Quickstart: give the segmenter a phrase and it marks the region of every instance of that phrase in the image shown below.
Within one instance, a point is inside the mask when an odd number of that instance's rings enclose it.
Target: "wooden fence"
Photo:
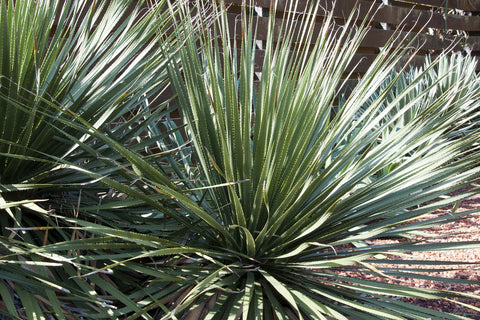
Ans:
[[[356,74],[361,74],[366,71],[378,52],[398,28],[402,28],[402,35],[412,36],[416,33],[420,33],[414,45],[422,48],[413,63],[423,64],[423,56],[427,54],[435,55],[447,48],[453,46],[454,50],[462,50],[469,51],[474,55],[480,57],[480,0],[474,0],[338,0],[333,10],[337,22],[341,24],[357,4],[359,9],[358,20],[363,20],[372,5],[376,13],[372,18],[371,28],[363,42],[352,65]],[[258,21],[258,41],[266,40],[267,17],[272,0],[255,0],[256,11],[259,16]],[[242,0],[225,0],[232,20],[237,19],[241,9]],[[260,71],[263,54],[260,46],[257,52],[257,70]],[[289,0],[278,0],[278,13],[286,9]],[[332,0],[321,0],[319,4],[324,8],[332,8]],[[301,5],[306,6],[313,0],[301,0]],[[325,12],[320,9],[319,14]],[[480,64],[476,70],[480,71]]]
[[[434,55],[453,45],[455,50],[466,50],[480,58],[480,0],[336,0],[336,4],[333,10],[336,20],[340,25],[350,13],[355,6],[359,8],[358,21],[363,19],[373,4],[376,13],[372,18],[371,28],[363,42],[352,64],[355,73],[360,74],[366,71],[378,52],[399,27],[403,27],[403,34],[410,35],[421,32],[415,44],[423,48],[414,63],[423,64],[423,55],[428,54]],[[257,37],[260,42],[266,40],[268,15],[270,6],[275,0],[214,0],[218,2],[224,1],[228,8],[230,19],[233,24],[241,12],[241,4],[253,2],[256,7],[256,11],[258,15],[258,32]],[[256,65],[257,71],[261,71],[263,54],[261,47],[257,50]],[[277,0],[279,16],[292,0]],[[325,8],[332,8],[333,0],[319,0],[319,5]],[[316,0],[299,0],[301,10]],[[480,72],[480,63],[476,69]],[[319,10],[320,15],[325,11]],[[193,4],[196,0],[190,0]]]

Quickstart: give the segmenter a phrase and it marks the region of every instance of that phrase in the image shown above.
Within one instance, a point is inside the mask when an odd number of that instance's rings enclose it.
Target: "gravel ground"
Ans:
[[[398,280],[382,279],[382,281],[393,283],[397,283],[416,287],[449,290],[471,294],[480,297],[480,249],[464,249],[439,252],[414,252],[402,259],[423,260],[450,261],[473,262],[473,265],[459,265],[458,268],[463,270],[436,272],[428,272],[428,275],[443,277],[451,279],[468,279],[478,282],[474,285],[470,284],[447,283],[447,281],[442,283],[416,279],[414,280],[406,278]],[[425,230],[440,237],[433,240],[428,240],[428,242],[445,242],[480,241],[480,213],[469,214],[465,220],[463,220],[428,229]],[[480,312],[457,303],[440,300],[406,299],[409,303],[434,309],[444,312],[449,312],[466,316],[472,319],[480,319]],[[480,194],[471,198],[462,201],[458,211],[476,210],[480,210]],[[471,299],[461,301],[467,305],[480,308],[480,300]],[[436,215],[444,215],[450,213],[450,209],[446,208],[433,213]],[[443,269],[447,269],[455,268],[455,266],[439,266]],[[384,243],[391,240],[377,240],[373,243]]]

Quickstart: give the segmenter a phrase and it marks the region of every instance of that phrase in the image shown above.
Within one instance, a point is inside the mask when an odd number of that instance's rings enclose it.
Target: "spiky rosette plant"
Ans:
[[[85,170],[93,170],[103,176],[118,175],[122,160],[117,154],[113,154],[97,139],[92,136],[91,130],[139,152],[160,139],[148,134],[148,126],[160,120],[165,114],[163,104],[152,110],[148,106],[167,85],[167,64],[172,53],[160,49],[166,42],[171,49],[179,45],[170,29],[179,9],[164,0],[152,1],[20,0],[0,1],[0,226],[0,316],[6,312],[10,318],[26,317],[34,319],[54,314],[57,319],[97,313],[93,318],[112,317],[108,304],[98,300],[98,286],[72,277],[77,275],[77,268],[55,254],[49,257],[54,259],[46,262],[40,246],[83,237],[79,230],[64,229],[75,225],[48,216],[54,209],[57,215],[80,216],[78,205],[99,204],[99,192],[107,193],[109,189],[77,171],[68,170],[68,166],[80,167]],[[86,131],[77,127],[82,120],[88,126]],[[30,232],[14,230],[26,227]],[[38,231],[41,226],[47,226],[46,231]]]
[[[64,131],[85,142],[89,136],[78,136],[78,132],[61,123],[62,113],[48,105],[45,101],[50,101],[79,116],[98,128],[105,126],[111,129],[114,123],[124,117],[131,117],[139,104],[152,98],[164,85],[166,76],[165,69],[165,57],[160,50],[151,50],[157,45],[150,40],[166,34],[173,16],[149,10],[145,1],[115,1],[110,3],[105,1],[67,1],[50,0],[46,1],[2,1],[0,8],[2,40],[0,50],[0,91],[2,119],[0,123],[1,136],[0,145],[0,183],[7,184],[39,180],[38,176],[46,176],[53,165],[47,161],[41,161],[43,153],[60,157],[74,153],[76,145],[57,132]],[[174,40],[166,37],[165,42]],[[157,7],[165,6],[165,1]],[[21,102],[21,107],[13,102]]]
[[[159,275],[148,286],[156,292],[155,299],[164,302],[165,317],[220,319],[294,319],[298,318],[327,319],[415,319],[434,318],[463,319],[460,315],[444,314],[404,303],[397,297],[448,298],[467,296],[460,293],[404,287],[351,276],[347,272],[384,277],[409,276],[441,281],[445,279],[415,274],[416,267],[401,272],[405,252],[477,247],[480,242],[433,244],[411,241],[388,245],[370,245],[369,240],[380,238],[409,238],[424,227],[460,219],[465,213],[455,213],[450,217],[405,224],[436,209],[459,200],[475,192],[454,197],[446,195],[471,183],[478,175],[478,129],[466,123],[478,115],[479,80],[474,72],[475,60],[451,60],[441,57],[417,72],[406,85],[400,85],[401,74],[407,66],[401,64],[410,43],[391,40],[355,87],[338,114],[332,118],[332,107],[341,90],[352,59],[367,30],[367,20],[355,28],[356,13],[352,12],[344,26],[334,25],[332,12],[327,15],[320,27],[315,23],[319,6],[315,2],[308,8],[297,8],[297,1],[289,1],[281,25],[276,21],[274,11],[270,12],[267,40],[260,81],[255,83],[255,21],[248,9],[233,27],[221,7],[214,7],[219,17],[218,23],[204,31],[200,47],[192,40],[180,52],[182,69],[172,63],[171,77],[191,145],[180,150],[178,156],[188,164],[174,189],[167,188],[137,165],[149,185],[160,193],[172,196],[179,205],[178,211],[166,215],[176,219],[188,231],[175,241],[186,245],[178,248],[192,254],[174,256],[156,263],[152,274]],[[431,80],[431,72],[446,64],[453,70],[460,68],[455,81],[444,81],[449,73],[441,71],[436,79]],[[399,126],[397,121],[414,110],[416,115]],[[392,169],[377,179],[371,179],[386,166]],[[396,74],[387,85],[381,85],[394,69]],[[230,34],[235,29],[242,39],[240,44]],[[438,265],[442,262],[414,261],[418,264]],[[167,275],[178,277],[177,281],[163,280]],[[392,267],[377,266],[388,261]]]

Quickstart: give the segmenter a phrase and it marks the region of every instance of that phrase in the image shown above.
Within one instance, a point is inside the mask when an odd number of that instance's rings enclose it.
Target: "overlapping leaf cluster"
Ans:
[[[144,47],[136,47],[123,66],[127,72],[119,106],[105,101],[106,109],[98,108],[100,119],[87,117],[82,108],[72,110],[48,95],[27,95],[29,102],[2,92],[13,113],[21,111],[47,127],[54,123],[55,134],[70,146],[59,154],[31,145],[28,150],[40,151],[48,161],[61,165],[48,192],[69,191],[62,201],[50,201],[56,212],[42,211],[25,216],[3,232],[0,292],[9,313],[17,315],[20,304],[31,317],[52,312],[59,318],[238,319],[469,319],[465,315],[441,313],[402,302],[402,298],[479,298],[471,295],[447,291],[410,288],[369,279],[404,277],[442,281],[447,280],[419,272],[419,267],[402,268],[405,252],[476,248],[480,242],[434,244],[414,240],[422,228],[463,219],[467,211],[417,222],[416,218],[476,193],[475,189],[454,197],[448,194],[473,183],[479,174],[478,127],[480,81],[475,71],[476,60],[458,55],[451,58],[443,55],[411,72],[403,62],[410,43],[392,38],[351,92],[341,99],[353,57],[367,31],[368,19],[356,26],[356,12],[352,12],[343,26],[336,25],[330,9],[322,23],[317,23],[320,6],[298,7],[298,1],[286,1],[281,22],[275,19],[276,4],[272,4],[261,74],[257,80],[255,65],[256,19],[250,6],[245,7],[233,26],[222,4],[197,3],[194,12],[181,2],[158,4],[145,21],[160,21],[175,26],[168,33],[152,27],[140,41],[152,40],[153,34],[160,35],[147,56],[133,54]],[[160,108],[151,115],[145,97],[159,89],[167,78],[184,122],[182,127]],[[120,110],[122,105],[135,106],[138,116],[111,129],[114,115],[105,110]],[[30,161],[25,152],[3,152],[3,161]],[[450,262],[408,260],[410,266],[454,265]],[[2,225],[12,225],[15,209],[6,208],[22,203],[5,201],[2,208],[11,214]],[[26,180],[17,179],[16,192],[22,188],[39,189],[42,178],[29,188]],[[377,238],[404,239],[393,244],[375,245],[370,241]],[[107,62],[100,70],[115,82],[121,75],[110,70]],[[53,303],[32,294],[28,284],[43,291]],[[68,81],[87,79],[91,68]],[[72,175],[83,179],[81,185],[69,183]],[[97,89],[112,88],[99,79]],[[32,106],[40,105],[40,119]],[[74,106],[76,96],[66,95]],[[128,67],[137,58],[140,65]],[[147,77],[162,74],[154,81]],[[12,265],[26,266],[7,270]]]
[[[78,277],[80,264],[95,265],[94,258],[73,264],[75,249],[103,247],[87,239],[82,246],[56,245],[60,242],[91,237],[90,233],[82,232],[73,224],[54,218],[51,213],[69,217],[80,217],[83,207],[101,202],[101,197],[111,197],[112,190],[81,172],[92,170],[100,177],[115,175],[118,181],[122,181],[121,163],[125,164],[122,158],[94,136],[112,139],[134,152],[143,152],[159,139],[148,135],[148,126],[154,124],[159,130],[163,127],[160,120],[166,113],[161,102],[155,111],[148,107],[164,89],[168,75],[166,67],[170,53],[161,49],[164,42],[176,47],[176,37],[171,36],[172,21],[177,14],[178,7],[169,5],[168,1],[156,1],[154,7],[143,1],[94,1],[24,0],[18,1],[1,1],[0,6],[0,201],[1,216],[0,275],[1,312],[13,317],[23,316],[33,318],[51,314],[60,319],[86,314],[112,317],[108,301],[98,297],[98,287],[115,290],[109,282],[89,283]]]

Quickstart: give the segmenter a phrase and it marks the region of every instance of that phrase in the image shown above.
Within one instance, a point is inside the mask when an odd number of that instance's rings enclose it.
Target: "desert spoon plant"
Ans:
[[[200,51],[192,41],[181,52],[182,71],[173,64],[171,78],[192,146],[189,150],[198,170],[186,178],[197,181],[196,190],[187,191],[197,203],[194,210],[184,206],[195,221],[187,245],[208,251],[182,267],[196,274],[183,287],[187,295],[175,311],[201,312],[209,319],[239,318],[248,319],[345,319],[349,316],[355,319],[462,319],[462,315],[448,315],[404,303],[397,297],[441,298],[450,299],[462,293],[411,288],[350,276],[354,272],[385,277],[417,277],[440,281],[446,280],[416,273],[416,266],[402,271],[403,254],[410,251],[455,249],[479,246],[479,242],[431,244],[411,240],[388,245],[369,245],[369,240],[384,237],[409,239],[425,226],[454,221],[465,213],[408,225],[409,221],[460,199],[447,194],[471,183],[478,175],[478,128],[473,121],[479,113],[479,80],[474,71],[476,61],[441,57],[422,68],[406,86],[397,85],[407,66],[400,63],[410,43],[405,42],[396,50],[393,39],[385,47],[352,92],[339,113],[332,117],[332,107],[341,90],[354,54],[367,31],[365,25],[354,27],[355,11],[344,26],[336,26],[330,12],[320,26],[315,25],[316,12],[322,9],[314,2],[307,8],[299,7],[298,1],[286,1],[283,23],[277,23],[275,12],[271,10],[263,67],[258,86],[255,82],[255,22],[247,8],[240,20],[233,27],[218,4],[219,22],[205,31]],[[386,131],[413,109],[416,116],[386,135]],[[452,72],[439,71],[438,79],[430,79],[432,71],[446,65]],[[414,261],[414,265],[428,264],[434,267],[442,262]],[[397,73],[385,86],[381,84],[390,72]],[[231,35],[231,29],[242,35],[240,44]],[[393,169],[376,179],[377,173],[385,167]],[[448,81],[448,75],[459,75],[454,81]],[[380,92],[372,99],[378,87]]]
[[[414,219],[475,193],[476,189],[456,197],[448,194],[474,182],[479,173],[478,141],[480,133],[474,120],[478,117],[480,88],[474,60],[440,57],[404,80],[405,65],[401,64],[409,45],[405,40],[397,50],[398,39],[390,40],[335,115],[331,110],[342,90],[354,54],[367,31],[367,20],[355,28],[356,11],[352,12],[344,26],[335,25],[331,9],[320,25],[316,25],[319,4],[313,1],[307,9],[299,7],[300,1],[286,1],[282,24],[275,19],[276,1],[272,1],[263,68],[259,82],[255,83],[255,18],[247,5],[236,25],[230,25],[222,1],[208,8],[215,20],[200,15],[201,39],[194,37],[197,24],[186,7],[175,34],[183,45],[178,58],[169,61],[169,79],[185,124],[183,131],[178,131],[168,117],[162,121],[169,134],[160,135],[159,128],[149,124],[148,131],[159,138],[155,146],[162,151],[148,155],[136,153],[81,119],[69,125],[94,137],[118,159],[122,159],[123,167],[108,176],[91,168],[69,166],[127,195],[128,199],[82,207],[83,216],[78,218],[51,214],[59,220],[84,228],[90,237],[56,243],[33,249],[45,257],[54,253],[64,268],[75,266],[78,278],[108,289],[97,298],[108,299],[109,312],[103,317],[137,319],[383,319],[469,319],[466,315],[448,314],[408,304],[400,298],[452,299],[477,297],[455,292],[406,287],[379,281],[383,277],[407,277],[441,281],[447,280],[420,272],[422,264],[434,267],[446,262],[408,260],[409,269],[403,269],[408,252],[479,247],[480,242],[431,244],[413,238],[422,228],[461,219],[465,212],[418,222]],[[374,245],[369,241],[377,238],[404,239],[391,244]],[[436,71],[440,67],[455,70],[456,81],[443,81],[453,73]],[[72,246],[79,249],[77,255],[65,251]],[[233,30],[242,36],[239,42],[229,32]],[[415,117],[403,117],[415,109]],[[437,72],[439,78],[432,81],[431,74]]]

